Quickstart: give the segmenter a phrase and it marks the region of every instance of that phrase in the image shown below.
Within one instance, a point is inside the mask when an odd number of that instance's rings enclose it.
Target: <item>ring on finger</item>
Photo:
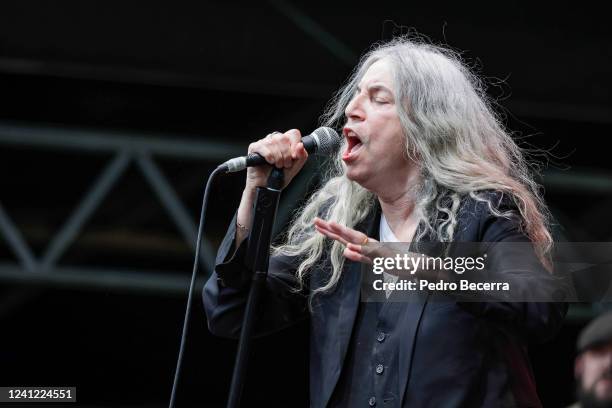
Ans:
[[[360,245],[363,246],[367,244],[368,244],[369,240],[368,236],[366,236],[363,241],[362,241]]]

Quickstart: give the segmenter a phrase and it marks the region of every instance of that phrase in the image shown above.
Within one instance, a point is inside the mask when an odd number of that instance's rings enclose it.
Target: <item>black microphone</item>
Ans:
[[[336,131],[328,127],[320,127],[310,134],[302,138],[301,141],[309,154],[328,155],[332,154],[340,145],[342,140]],[[247,156],[244,156],[231,159],[219,166],[225,173],[241,171],[247,167],[256,166],[267,164],[266,159],[257,153],[252,153]]]

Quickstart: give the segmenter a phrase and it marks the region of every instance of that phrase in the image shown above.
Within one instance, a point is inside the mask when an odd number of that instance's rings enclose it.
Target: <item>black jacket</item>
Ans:
[[[431,302],[426,295],[421,301],[411,303],[403,321],[398,322],[406,341],[399,351],[400,397],[401,407],[541,407],[527,353],[528,340],[542,341],[553,337],[561,325],[568,307],[565,303],[487,302]],[[257,328],[259,336],[285,327],[302,318],[310,318],[310,406],[326,407],[339,378],[350,340],[360,297],[361,264],[346,260],[338,286],[332,293],[314,297],[312,312],[307,308],[307,297],[292,290],[295,286],[296,260],[285,256],[274,256],[270,260],[267,288]],[[203,297],[209,328],[214,335],[238,338],[248,291],[249,274],[243,265],[245,245],[234,249],[235,219],[219,249],[215,271],[204,287]],[[468,242],[528,242],[527,238],[521,233],[517,219],[501,218],[491,214],[486,204],[468,197],[463,200],[454,240]],[[521,283],[520,275],[525,274],[525,291],[531,290],[536,275],[546,286],[550,275],[535,259],[535,255],[527,256],[523,254],[495,267],[500,270],[515,275],[514,282]],[[313,271],[310,280],[310,290],[322,286],[329,275],[330,261],[326,256]],[[379,208],[357,227],[373,238],[378,238]],[[502,211],[514,208],[512,202],[499,193],[489,193],[497,208]]]

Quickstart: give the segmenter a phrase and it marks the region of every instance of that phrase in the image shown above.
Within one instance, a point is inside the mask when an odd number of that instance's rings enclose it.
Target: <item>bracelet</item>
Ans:
[[[249,232],[249,228],[243,225],[237,221],[236,220],[236,224],[238,229],[248,233]]]

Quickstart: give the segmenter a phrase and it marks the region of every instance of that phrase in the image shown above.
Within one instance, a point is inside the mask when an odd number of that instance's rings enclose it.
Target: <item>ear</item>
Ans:
[[[580,355],[576,357],[574,367],[574,375],[576,379],[580,378],[582,376],[584,368],[584,362],[583,355]]]

